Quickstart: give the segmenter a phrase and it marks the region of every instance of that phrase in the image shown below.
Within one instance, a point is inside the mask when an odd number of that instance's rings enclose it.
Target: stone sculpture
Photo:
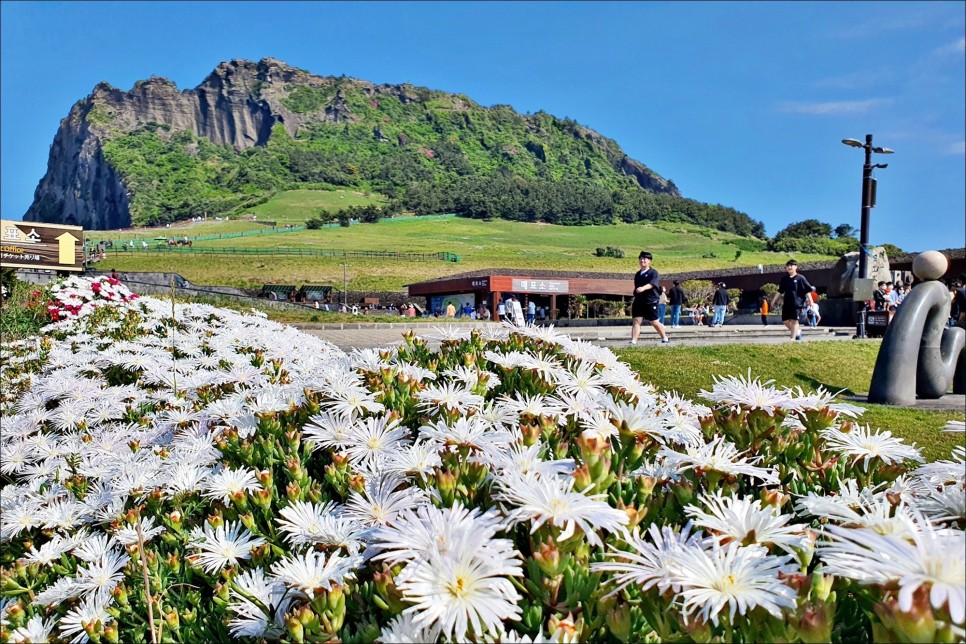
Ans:
[[[868,402],[897,405],[913,404],[917,398],[934,399],[944,396],[952,384],[954,393],[966,393],[966,329],[946,327],[950,309],[950,300],[948,288],[937,280],[946,272],[948,265],[947,257],[936,251],[928,251],[918,255],[913,262],[913,273],[921,282],[910,291],[896,313],[886,332],[879,351],[870,386]]]

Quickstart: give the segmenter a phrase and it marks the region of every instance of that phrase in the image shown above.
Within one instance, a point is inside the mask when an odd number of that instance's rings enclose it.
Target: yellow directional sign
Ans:
[[[75,256],[75,248],[78,241],[78,238],[68,232],[65,232],[55,238],[58,242],[58,263],[63,264],[73,264]]]
[[[79,226],[60,225],[9,220],[0,220],[0,266],[7,268],[30,268],[63,271],[84,271],[83,228]]]

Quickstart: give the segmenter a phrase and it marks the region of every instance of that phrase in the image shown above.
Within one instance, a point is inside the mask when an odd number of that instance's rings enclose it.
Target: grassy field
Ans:
[[[747,250],[736,260],[737,247],[732,244],[746,238],[683,224],[657,223],[626,225],[571,227],[494,220],[490,222],[453,217],[444,219],[392,221],[323,229],[195,242],[194,248],[285,248],[358,250],[382,250],[402,252],[452,252],[462,256],[459,263],[350,259],[349,289],[401,290],[407,283],[485,268],[568,270],[632,273],[636,268],[636,254],[645,247],[655,254],[655,265],[662,273],[785,262],[789,254]],[[121,271],[176,271],[193,283],[256,287],[266,282],[289,283],[328,283],[342,287],[343,272],[342,260],[323,258],[138,254],[109,256],[107,263]],[[283,220],[277,213],[294,218],[309,198],[305,194],[284,193],[259,208],[266,208],[259,218]],[[622,248],[628,257],[621,259],[594,256],[595,248],[608,246]],[[830,259],[825,256],[798,254],[800,262]],[[174,228],[140,232],[141,237],[169,233]],[[178,228],[177,234],[200,235],[202,229]],[[321,193],[331,205],[339,193]],[[244,222],[223,222],[227,225],[259,226]]]
[[[777,385],[814,390],[820,385],[834,392],[844,389],[846,394],[867,393],[880,342],[871,341],[790,343],[775,345],[724,345],[701,347],[631,348],[615,351],[619,356],[641,374],[642,379],[661,389],[674,390],[689,398],[696,398],[701,389],[711,390],[714,375],[747,374],[749,367],[753,376],[763,380],[774,379]],[[964,420],[964,411],[935,412],[878,405],[862,404],[867,410],[861,420],[875,428],[887,429],[908,442],[916,442],[929,460],[948,458],[953,446],[963,443],[963,435],[940,432],[948,420]]]
[[[239,219],[216,221],[212,218],[202,222],[181,221],[168,228],[163,227],[147,228],[131,228],[120,231],[85,231],[86,238],[94,240],[109,239],[143,239],[152,240],[156,237],[163,237],[187,235],[191,237],[205,235],[224,234],[266,229],[265,225],[252,220],[248,215],[253,214],[263,221],[274,221],[279,225],[303,225],[306,219],[318,215],[320,211],[336,212],[346,207],[385,203],[385,198],[381,195],[342,190],[331,191],[311,190],[293,190],[279,193],[263,204],[254,207],[245,213],[245,217]]]

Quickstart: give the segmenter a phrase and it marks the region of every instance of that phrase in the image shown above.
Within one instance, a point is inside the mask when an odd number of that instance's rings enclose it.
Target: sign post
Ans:
[[[79,226],[0,220],[0,267],[9,268],[27,268],[47,270],[80,272],[84,270],[83,228]]]

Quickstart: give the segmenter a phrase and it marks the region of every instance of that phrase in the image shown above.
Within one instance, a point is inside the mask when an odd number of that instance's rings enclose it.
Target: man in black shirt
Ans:
[[[634,298],[632,306],[632,337],[629,345],[636,345],[640,332],[642,321],[646,319],[661,337],[661,343],[666,345],[669,341],[662,324],[658,317],[658,305],[660,284],[658,272],[651,266],[652,254],[643,250],[639,256],[640,270],[634,275]]]
[[[730,299],[725,283],[719,283],[719,287],[715,293],[713,298],[714,316],[712,326],[722,326],[725,320]]]
[[[683,290],[680,285],[678,280],[674,280],[673,287],[668,293],[668,299],[671,309],[671,324],[672,328],[676,328],[680,327],[680,316],[683,305],[687,303],[687,299]]]
[[[808,295],[813,289],[805,277],[797,272],[798,264],[796,260],[789,260],[786,264],[787,274],[781,279],[778,289],[778,293],[784,295],[782,311],[782,318],[784,325],[790,330],[792,340],[802,340],[802,335],[799,326],[799,321],[808,305]]]

